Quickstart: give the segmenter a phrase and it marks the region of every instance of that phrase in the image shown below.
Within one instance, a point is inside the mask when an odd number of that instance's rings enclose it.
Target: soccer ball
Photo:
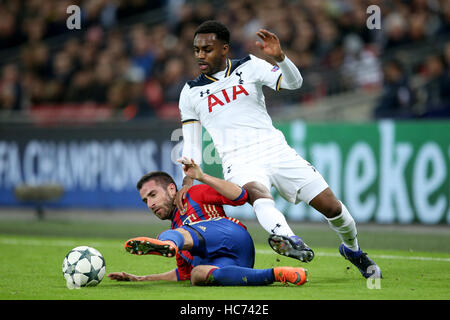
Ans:
[[[65,257],[62,266],[62,271],[68,288],[78,288],[88,286],[97,286],[102,280],[106,271],[105,261],[101,253],[94,248],[86,246],[80,246],[71,250]]]

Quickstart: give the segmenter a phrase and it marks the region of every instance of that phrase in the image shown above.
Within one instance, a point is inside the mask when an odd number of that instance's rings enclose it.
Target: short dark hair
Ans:
[[[210,20],[203,22],[196,30],[194,34],[194,39],[197,34],[201,34],[212,33],[216,34],[218,40],[220,40],[227,44],[231,43],[230,42],[230,32],[226,26],[220,22],[215,20]]]
[[[148,173],[141,177],[136,186],[138,190],[139,191],[145,183],[151,180],[154,180],[164,188],[166,188],[172,183],[174,184],[176,188],[177,188],[176,184],[172,177],[167,173],[162,171],[153,171]]]

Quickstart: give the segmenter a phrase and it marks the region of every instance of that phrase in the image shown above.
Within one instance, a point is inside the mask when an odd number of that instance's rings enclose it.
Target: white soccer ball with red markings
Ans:
[[[68,288],[77,288],[89,286],[97,286],[102,280],[106,271],[105,261],[101,253],[94,248],[86,246],[80,246],[71,250],[65,257],[62,266],[63,275],[65,279]]]

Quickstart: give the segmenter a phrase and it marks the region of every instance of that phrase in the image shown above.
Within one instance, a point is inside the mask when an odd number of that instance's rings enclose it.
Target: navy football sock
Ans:
[[[272,284],[275,280],[273,269],[255,269],[236,266],[226,266],[221,268],[215,269],[210,273],[210,278],[211,284],[226,286],[239,286],[262,285]]]
[[[184,237],[181,233],[175,230],[167,230],[163,232],[158,236],[158,240],[164,241],[168,240],[174,242],[176,246],[177,246],[179,250],[182,250],[184,246],[184,241],[185,243]]]

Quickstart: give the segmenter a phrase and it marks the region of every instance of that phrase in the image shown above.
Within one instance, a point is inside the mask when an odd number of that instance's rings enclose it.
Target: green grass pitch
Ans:
[[[198,300],[203,298],[213,300],[298,300],[313,299],[378,300],[429,299],[448,300],[450,296],[450,235],[447,228],[420,230],[396,230],[392,227],[380,228],[360,227],[360,245],[380,265],[384,277],[379,283],[362,278],[357,269],[339,255],[337,249],[339,243],[335,234],[324,225],[297,225],[295,229],[317,253],[315,259],[310,264],[302,264],[295,260],[277,255],[268,246],[264,230],[255,223],[248,223],[250,232],[255,240],[257,250],[255,268],[268,268],[278,266],[303,266],[309,270],[309,282],[300,287],[276,283],[268,286],[254,287],[191,287],[189,282],[117,282],[105,277],[99,286],[70,290],[66,287],[61,268],[64,257],[69,250],[80,245],[92,246],[99,250],[105,258],[107,272],[124,271],[140,275],[167,271],[175,267],[175,260],[158,256],[136,256],[128,254],[123,248],[124,241],[131,237],[145,235],[154,236],[165,228],[166,224],[157,223],[153,220],[148,223],[69,222],[60,220],[35,221],[3,220],[0,224],[0,300],[138,300],[142,299],[157,300],[171,299],[176,300]]]

